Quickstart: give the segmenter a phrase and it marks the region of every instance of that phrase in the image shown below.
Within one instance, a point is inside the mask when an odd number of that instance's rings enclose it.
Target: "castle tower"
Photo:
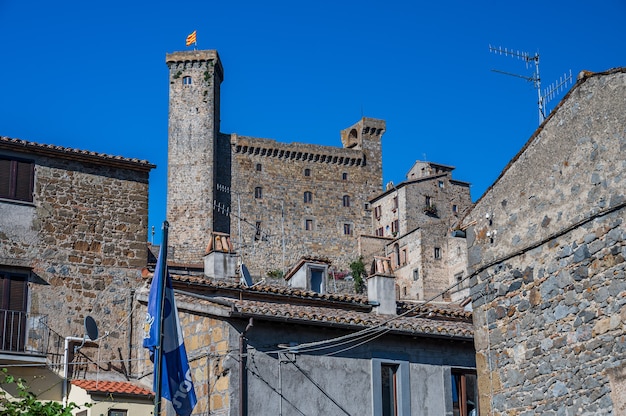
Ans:
[[[223,79],[223,69],[217,52],[213,50],[177,52],[165,55],[169,71],[169,115],[168,138],[168,180],[167,219],[170,224],[169,242],[170,248],[169,259],[175,263],[200,263],[214,226],[215,175],[216,171],[215,154],[219,134],[220,110],[220,85]]]

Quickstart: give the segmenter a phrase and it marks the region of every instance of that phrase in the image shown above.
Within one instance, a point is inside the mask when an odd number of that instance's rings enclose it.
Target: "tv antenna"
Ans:
[[[527,69],[534,66],[534,72],[532,76],[526,76],[494,69],[491,71],[524,79],[533,83],[533,87],[537,90],[538,100],[539,123],[542,124],[546,117],[546,104],[565,88],[572,83],[572,73],[570,69],[569,74],[565,73],[558,81],[554,82],[542,92],[541,87],[541,80],[539,68],[540,56],[538,52],[532,55],[530,53],[516,50],[499,47],[494,47],[489,44],[489,51],[497,54],[519,59],[524,61]]]

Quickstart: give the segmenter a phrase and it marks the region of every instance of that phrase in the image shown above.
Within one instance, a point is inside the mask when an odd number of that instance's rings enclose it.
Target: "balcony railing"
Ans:
[[[30,314],[25,312],[6,310],[0,309],[0,353],[10,353],[25,354],[42,355],[46,354],[50,332],[47,323],[47,315],[42,315]]]

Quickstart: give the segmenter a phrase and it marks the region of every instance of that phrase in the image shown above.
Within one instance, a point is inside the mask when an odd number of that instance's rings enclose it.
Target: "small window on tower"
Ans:
[[[257,199],[261,199],[262,197],[262,187],[255,187],[255,198]]]
[[[313,230],[313,220],[311,219],[306,219],[305,222],[305,229],[306,231],[310,231]]]
[[[189,76],[184,76],[182,80],[183,81],[183,85],[191,85],[192,83],[192,78]]]
[[[311,203],[312,201],[312,193],[309,191],[305,191],[304,194],[304,203]]]
[[[259,163],[257,163],[256,166],[256,171],[261,172],[262,170],[262,165]]]
[[[350,207],[350,199],[349,195],[344,195],[343,198],[343,207]]]
[[[346,181],[348,178],[348,173],[344,172],[343,174],[342,172],[342,180]]]
[[[307,169],[304,169],[304,176],[306,177],[310,177],[311,175],[311,170],[309,168],[305,168]]]

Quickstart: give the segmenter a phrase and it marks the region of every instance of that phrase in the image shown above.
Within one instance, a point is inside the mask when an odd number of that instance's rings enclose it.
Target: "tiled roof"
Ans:
[[[348,326],[365,328],[370,327],[381,326],[392,331],[408,333],[415,335],[444,336],[466,337],[470,339],[473,335],[473,327],[471,321],[447,319],[436,319],[436,313],[426,312],[421,316],[415,313],[404,316],[379,315],[373,312],[352,311],[329,307],[304,306],[285,303],[262,302],[247,300],[238,300],[233,302],[237,312],[242,314],[273,319],[283,319],[318,324]]]
[[[0,148],[11,150],[38,153],[52,155],[59,157],[73,158],[92,161],[96,163],[117,164],[121,164],[134,167],[134,169],[145,170],[149,170],[157,166],[151,164],[147,161],[134,158],[127,158],[120,156],[116,156],[90,151],[71,148],[60,146],[44,144],[18,139],[11,138],[4,136],[0,136]]]
[[[204,305],[219,305],[232,317],[250,317],[278,321],[288,321],[295,324],[318,325],[349,327],[356,330],[381,326],[391,331],[418,336],[453,337],[468,338],[473,337],[473,328],[471,314],[457,305],[398,302],[398,316],[376,314],[365,296],[334,293],[323,294],[289,287],[264,285],[249,287],[231,283],[211,280],[195,276],[173,276],[175,287],[181,290],[179,294],[187,304],[200,308]]]
[[[154,393],[150,390],[136,385],[129,382],[114,381],[78,380],[72,380],[71,384],[84,389],[90,393],[113,394],[153,397]]]
[[[186,275],[172,275],[172,279],[178,288],[183,284],[187,286],[196,285],[202,286],[209,291],[217,291],[237,293],[245,293],[249,295],[256,295],[261,296],[265,295],[276,296],[276,295],[302,299],[317,300],[324,300],[334,302],[341,302],[369,306],[366,296],[360,295],[341,293],[327,293],[323,294],[303,289],[274,285],[263,285],[259,284],[249,287],[234,282],[226,281],[212,280],[202,276]]]

